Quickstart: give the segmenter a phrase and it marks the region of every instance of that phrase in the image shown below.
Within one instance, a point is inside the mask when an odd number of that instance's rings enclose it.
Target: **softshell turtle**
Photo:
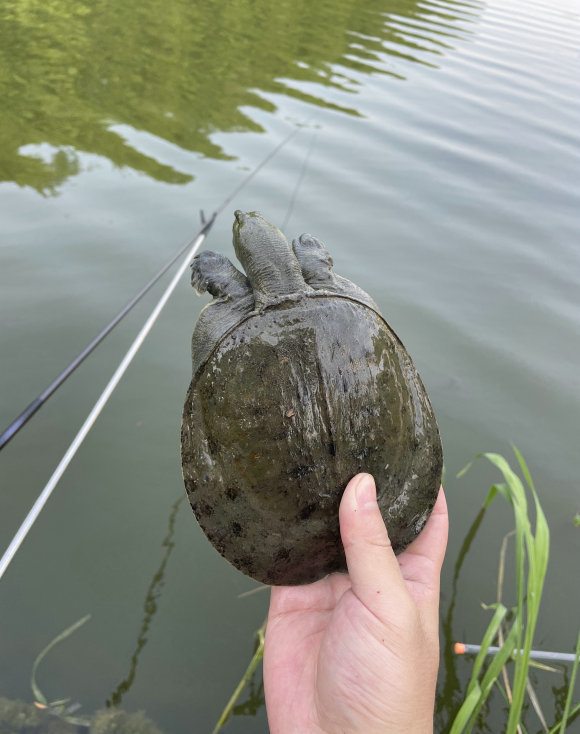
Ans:
[[[266,584],[299,584],[314,581],[331,572],[345,570],[345,559],[339,533],[338,506],[347,480],[362,470],[376,477],[378,502],[396,553],[402,551],[421,531],[437,498],[442,466],[441,442],[431,404],[411,358],[368,294],[348,280],[332,273],[333,262],[323,242],[305,233],[290,245],[283,233],[257,213],[234,212],[233,245],[245,275],[223,256],[205,251],[192,262],[192,282],[199,292],[208,291],[215,299],[203,309],[192,337],[193,376],[184,406],[181,437],[183,475],[187,494],[200,526],[217,550],[240,571]]]

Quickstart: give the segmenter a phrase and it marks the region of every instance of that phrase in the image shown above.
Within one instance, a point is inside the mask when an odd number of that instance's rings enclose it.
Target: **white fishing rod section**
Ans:
[[[1,579],[68,466],[92,427],[135,356],[149,333],[161,312],[206,236],[207,228],[198,235],[177,272],[160,299],[99,398],[47,483],[35,502],[4,554],[0,560],[0,579]]]

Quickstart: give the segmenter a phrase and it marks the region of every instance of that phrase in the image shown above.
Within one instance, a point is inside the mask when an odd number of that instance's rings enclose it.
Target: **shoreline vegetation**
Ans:
[[[531,655],[549,558],[550,531],[530,473],[521,452],[513,448],[524,483],[503,456],[493,453],[482,454],[475,459],[485,458],[500,471],[502,481],[492,485],[467,539],[472,540],[472,530],[477,531],[487,510],[497,497],[503,498],[514,512],[514,528],[504,537],[500,548],[495,602],[484,606],[491,618],[480,643],[481,648],[473,663],[471,675],[452,720],[443,725],[440,734],[468,734],[487,730],[485,719],[492,696],[499,699],[505,713],[504,734],[530,734],[533,730],[547,734],[565,734],[567,727],[580,717],[580,701],[573,702],[580,659],[580,631],[577,640],[574,662],[569,666],[552,667],[532,660]],[[37,685],[36,674],[39,664],[55,645],[64,640],[88,620],[88,616],[76,622],[53,639],[36,658],[32,667],[31,686],[35,703],[15,701],[0,697],[0,731],[7,734],[79,734],[162,734],[161,730],[142,712],[130,713],[111,707],[96,712],[91,716],[76,716],[79,706],[67,699],[49,702]],[[256,633],[256,647],[247,669],[218,719],[212,734],[218,734],[232,715],[255,714],[263,703],[263,688],[254,679],[263,655],[265,621]],[[545,675],[565,673],[564,698],[555,722],[549,725],[529,677],[530,667],[542,670]],[[503,582],[508,548],[513,543],[515,565],[515,604],[509,608],[504,602]],[[240,704],[238,700],[249,683],[249,700]],[[455,570],[456,576],[464,558],[462,551]],[[495,643],[500,650],[491,655],[489,648]],[[471,468],[470,464],[457,475],[462,476]]]

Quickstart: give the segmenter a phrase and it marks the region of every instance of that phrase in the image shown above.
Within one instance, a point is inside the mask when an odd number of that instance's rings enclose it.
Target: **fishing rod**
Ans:
[[[577,654],[532,650],[528,653],[530,658],[536,660],[546,660],[556,662],[573,662],[577,659]],[[454,643],[454,652],[459,655],[466,654],[476,654],[480,652],[482,646],[474,644]],[[502,648],[495,646],[489,646],[485,655],[491,655],[497,653]],[[519,654],[523,654],[523,650],[513,650],[514,657]]]
[[[113,329],[131,310],[171,267],[177,260],[202,232],[209,232],[216,216],[215,212],[208,222],[204,223],[202,228],[180,248],[180,249],[137,294],[127,303],[109,323],[69,364],[38,397],[29,404],[11,423],[0,436],[0,450],[15,436],[28,421],[95,349]]]
[[[106,386],[42,491],[19,528],[0,560],[0,579],[2,578],[14,557],[71,461],[92,427],[152,328],[159,315],[206,236],[217,216],[270,159],[301,129],[297,128],[269,153],[256,168],[224,201],[200,231],[195,239],[187,244],[192,245],[174,277],[160,299]]]
[[[188,267],[191,259],[199,248],[205,237],[204,231],[195,240],[192,247],[188,252],[179,269],[160,299],[106,386],[42,491],[35,502],[0,560],[0,580],[52,493],[69,464],[86,437],[144,341],[183,274]]]
[[[96,348],[115,327],[188,249],[197,239],[201,235],[207,235],[218,216],[234,198],[254,177],[302,128],[298,126],[291,131],[256,167],[231,193],[212,214],[208,221],[204,221],[204,216],[201,212],[203,226],[189,239],[153,277],[117,314],[109,323],[69,364],[10,424],[0,435],[0,451],[11,440]]]

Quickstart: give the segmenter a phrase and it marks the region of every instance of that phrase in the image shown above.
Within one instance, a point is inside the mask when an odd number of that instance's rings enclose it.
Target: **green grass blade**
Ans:
[[[570,709],[568,713],[568,719],[580,713],[580,702]],[[562,719],[550,729],[548,734],[559,734],[559,731],[562,724]]]
[[[531,490],[535,495],[535,488],[526,462],[524,458],[516,446],[512,444],[512,448],[516,456],[522,472],[527,483]]]
[[[523,474],[533,494],[536,513],[536,533],[534,537],[529,519],[526,495],[523,484],[504,458],[496,454],[486,454],[487,458],[500,470],[503,475],[512,498],[516,524],[516,557],[517,617],[521,626],[525,631],[524,639],[516,646],[523,651],[516,656],[515,663],[513,694],[506,734],[514,734],[519,724],[526,690],[530,660],[530,656],[547,567],[549,552],[549,529],[535,490],[528,468],[521,454],[514,448]],[[526,594],[525,621],[524,626],[524,593],[526,552],[528,571]]]
[[[507,636],[501,649],[497,652],[484,675],[480,685],[481,695],[479,700],[472,713],[471,722],[472,727],[476,719],[484,704],[490,694],[493,687],[497,682],[503,667],[513,654],[520,632],[517,625],[514,625]]]
[[[31,674],[31,687],[36,701],[48,706],[48,701],[38,686],[36,680],[36,675],[38,667],[43,658],[59,643],[67,638],[88,621],[92,616],[89,614],[80,619],[62,632],[49,643],[41,652],[34,661]]]
[[[481,695],[481,690],[477,681],[470,694],[466,696],[462,705],[454,719],[451,729],[449,730],[449,734],[462,734],[465,728],[468,724]],[[470,727],[467,732],[471,731]]]
[[[472,466],[474,462],[480,456],[476,456],[474,460],[470,462],[464,467],[456,474],[456,479],[460,479],[461,478],[469,471]]]
[[[566,701],[559,734],[564,734],[567,726],[568,719],[570,715],[570,710],[575,684],[580,658],[580,634],[579,632],[576,650],[576,658],[573,665],[569,688]]]
[[[211,734],[218,734],[230,716],[233,710],[237,700],[241,694],[247,682],[249,681],[263,657],[265,638],[265,633],[267,620],[266,619],[257,632],[258,640],[258,646],[245,672],[230,699],[223,710],[215,727]]]
[[[478,682],[478,678],[484,662],[486,658],[489,647],[495,638],[500,625],[507,613],[507,608],[502,604],[498,604],[494,614],[488,626],[481,643],[481,648],[474,662],[471,679],[467,689],[468,696]]]
[[[502,496],[511,504],[513,504],[512,499],[508,486],[504,482],[499,484],[495,484],[491,487],[488,495],[484,503],[484,507],[487,509],[495,497],[498,493]]]

